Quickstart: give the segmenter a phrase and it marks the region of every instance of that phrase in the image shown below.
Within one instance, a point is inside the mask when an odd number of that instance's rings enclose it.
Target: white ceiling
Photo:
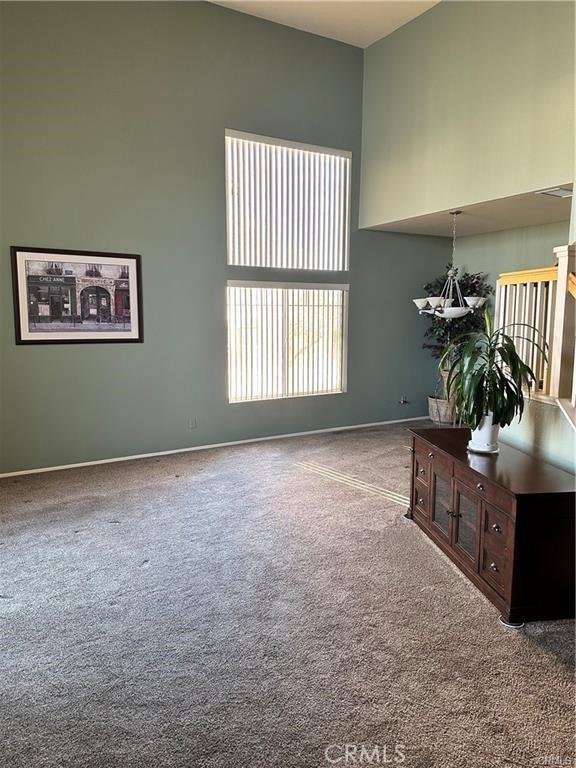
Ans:
[[[363,48],[384,37],[436,5],[441,0],[243,0],[210,0],[219,5],[285,25]]]

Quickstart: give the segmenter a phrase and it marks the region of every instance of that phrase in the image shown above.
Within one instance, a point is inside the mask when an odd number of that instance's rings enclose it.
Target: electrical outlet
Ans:
[[[192,430],[196,429],[198,425],[196,417],[190,417],[189,422],[189,429]]]

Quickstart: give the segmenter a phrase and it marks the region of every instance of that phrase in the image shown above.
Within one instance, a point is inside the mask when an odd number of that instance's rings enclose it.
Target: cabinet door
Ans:
[[[481,510],[481,500],[475,493],[459,482],[455,480],[454,521],[453,546],[457,554],[477,571],[480,532]]]
[[[451,469],[449,465],[446,468],[437,462],[433,462],[431,469],[431,478],[432,482],[431,491],[430,520],[432,529],[449,544],[451,538],[452,508],[452,484]]]

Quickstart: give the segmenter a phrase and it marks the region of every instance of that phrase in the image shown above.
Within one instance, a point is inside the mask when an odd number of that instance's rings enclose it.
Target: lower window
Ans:
[[[230,402],[238,402],[345,392],[348,286],[285,284],[236,281],[228,283],[227,294],[228,334],[228,396]]]

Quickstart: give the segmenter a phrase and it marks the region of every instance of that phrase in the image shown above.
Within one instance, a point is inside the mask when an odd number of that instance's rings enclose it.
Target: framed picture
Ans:
[[[110,342],[143,342],[141,271],[140,255],[20,247],[15,245],[11,249],[13,280],[16,344]]]

